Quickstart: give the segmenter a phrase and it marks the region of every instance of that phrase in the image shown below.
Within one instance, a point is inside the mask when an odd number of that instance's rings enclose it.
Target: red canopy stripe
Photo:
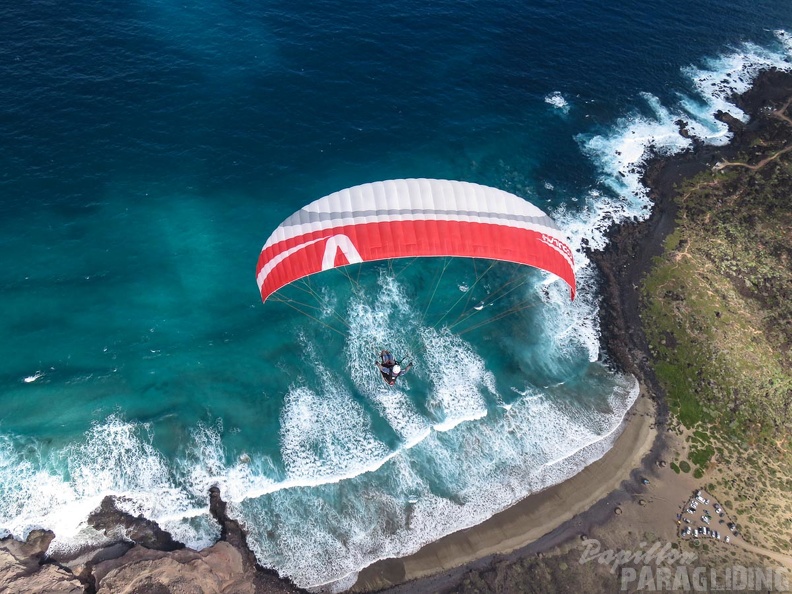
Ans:
[[[334,266],[338,262],[371,261],[395,258],[446,256],[468,257],[508,261],[533,266],[557,275],[569,284],[573,300],[575,293],[575,279],[569,248],[556,238],[540,232],[503,225],[447,220],[411,220],[349,225],[321,230],[289,238],[268,247],[260,255],[257,271],[259,277],[262,300],[266,300],[271,294],[288,283]],[[326,255],[332,237],[339,246],[330,246],[331,254]],[[261,273],[266,267],[270,268],[262,280]],[[331,257],[329,266],[322,266]],[[338,241],[339,236],[349,240]]]

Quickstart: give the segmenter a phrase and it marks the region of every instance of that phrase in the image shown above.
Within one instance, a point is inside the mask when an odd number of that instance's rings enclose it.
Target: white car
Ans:
[[[703,515],[702,514],[701,519],[704,523],[709,524],[710,522],[709,516]]]

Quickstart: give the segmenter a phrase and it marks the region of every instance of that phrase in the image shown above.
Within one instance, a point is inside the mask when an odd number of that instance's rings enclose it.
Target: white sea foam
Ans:
[[[426,352],[432,353],[433,357],[425,363],[433,386],[426,405],[435,417],[434,428],[438,431],[449,431],[461,423],[482,418],[487,415],[487,406],[480,392],[484,389],[497,396],[494,378],[486,369],[484,362],[462,338],[447,331],[438,331],[430,327],[421,328],[420,336]]]
[[[350,370],[350,375],[358,391],[366,397],[386,420],[405,445],[410,447],[427,436],[431,425],[418,411],[406,392],[409,386],[409,376],[405,376],[396,386],[390,387],[384,384],[374,363],[379,357],[380,351],[385,344],[396,356],[403,357],[409,355],[409,344],[416,318],[395,279],[384,274],[379,277],[379,289],[373,300],[353,299],[349,307],[350,330],[345,352]]]
[[[323,384],[323,393],[318,393],[306,387],[293,387],[287,396],[281,416],[281,450],[289,478],[303,480],[307,478],[324,481],[340,476],[354,476],[390,455],[388,448],[373,435],[368,418],[360,405],[345,390],[333,386],[328,382]]]
[[[578,300],[569,308],[552,299],[553,306],[542,313],[556,318],[551,327],[567,328],[574,332],[576,340],[586,345],[592,362],[598,357],[599,334],[596,297],[588,288],[597,286],[596,277],[582,248],[601,250],[607,243],[607,232],[610,227],[630,219],[644,220],[652,211],[647,189],[642,182],[647,158],[653,155],[669,155],[691,148],[693,142],[679,133],[679,121],[683,122],[692,136],[711,144],[722,144],[730,139],[726,126],[715,118],[715,113],[720,110],[744,120],[746,115],[727,100],[732,94],[746,91],[758,72],[769,67],[790,71],[790,35],[778,30],[777,35],[786,51],[774,52],[746,43],[737,51],[706,62],[704,67],[687,67],[683,69],[696,93],[696,98],[680,93],[679,106],[666,107],[655,97],[645,92],[642,98],[652,115],[647,117],[637,111],[617,121],[608,133],[591,136],[581,135],[579,139],[582,149],[598,167],[603,190],[592,189],[585,198],[582,210],[574,212],[562,207],[553,212],[553,216],[568,233],[575,255],[578,284]],[[556,333],[556,339],[570,346],[569,337]],[[562,285],[549,277],[550,285]]]
[[[27,376],[22,380],[26,383],[31,383],[36,381],[45,375],[44,373],[40,371],[36,371],[35,373],[29,376]]]
[[[651,148],[658,154],[672,154],[691,147],[693,143],[680,135],[675,121],[682,118],[683,113],[673,113],[659,104],[658,100],[649,93],[642,96],[654,113],[653,119],[637,114],[619,120],[612,128],[612,132],[606,135],[598,135],[588,139],[580,137],[584,144],[584,151],[599,167],[602,173],[601,182],[620,199],[615,206],[614,218],[617,223],[624,218],[634,216],[645,218],[649,215],[650,205],[647,198],[647,191],[641,182],[643,166]]]
[[[199,424],[191,432],[191,441],[183,457],[177,463],[183,483],[189,492],[198,499],[205,496],[211,486],[218,486],[225,501],[240,501],[252,494],[268,493],[278,488],[277,482],[273,477],[277,474],[271,460],[266,457],[253,457],[246,455],[237,459],[233,464],[226,463],[227,455],[222,442],[223,424],[219,422],[214,425]]]
[[[787,56],[792,60],[792,35],[787,32],[783,30],[777,30],[773,32],[781,43]]]
[[[290,393],[283,411],[283,450],[289,478],[274,482],[257,461],[227,463],[222,441],[222,424],[195,427],[181,473],[171,471],[154,447],[146,425],[127,423],[114,416],[94,426],[82,441],[56,456],[69,461],[72,478],[66,479],[22,461],[7,438],[2,444],[4,486],[15,498],[6,497],[2,525],[20,537],[26,529],[40,525],[55,528],[60,536],[53,548],[67,548],[86,541],[96,542],[102,537],[86,527],[83,520],[106,494],[117,494],[124,510],[150,517],[193,547],[207,546],[216,536],[217,528],[207,517],[204,505],[195,506],[193,496],[204,502],[207,487],[219,483],[231,507],[253,532],[252,543],[263,563],[277,556],[272,565],[307,586],[346,575],[380,557],[407,553],[462,523],[470,526],[525,494],[511,481],[530,455],[545,477],[531,481],[533,489],[560,478],[550,454],[571,451],[595,442],[604,425],[618,421],[620,410],[608,411],[599,422],[591,422],[583,413],[535,408],[521,401],[494,423],[484,419],[456,425],[454,431],[432,432],[396,456],[371,435],[365,415],[344,392],[316,393],[296,387]],[[265,547],[273,538],[262,534],[257,538],[256,496],[277,503],[277,554]],[[429,340],[455,352],[466,351],[455,339],[429,333]],[[372,472],[383,468],[377,476],[392,486],[368,484]],[[434,493],[439,476],[446,495]],[[494,474],[512,482],[493,484],[492,480]],[[338,488],[349,492],[349,499],[339,495]],[[574,435],[574,442],[558,442],[559,435],[568,441]],[[475,357],[467,362],[476,368]],[[332,509],[340,501],[341,511]]]
[[[315,587],[337,579],[347,585],[355,571],[377,559],[406,555],[450,531],[475,525],[528,494],[568,478],[609,450],[618,433],[624,415],[637,396],[637,385],[632,378],[622,378],[601,410],[538,399],[522,399],[502,415],[465,423],[448,432],[433,432],[426,440],[390,460],[376,476],[368,476],[315,490],[287,493],[282,491],[237,508],[256,538],[250,539],[260,561],[276,567],[303,587]],[[299,515],[300,521],[293,521],[292,513]]]
[[[570,106],[568,102],[564,97],[558,90],[552,93],[545,96],[544,101],[560,111],[565,114],[569,113]]]
[[[718,109],[746,122],[748,117],[729,100],[735,94],[741,94],[747,91],[760,71],[775,68],[788,71],[792,66],[785,58],[791,54],[788,35],[781,30],[775,34],[786,49],[787,55],[766,49],[747,42],[736,52],[706,61],[704,67],[688,67],[682,70],[690,79],[699,95],[704,98],[710,112],[706,116],[709,120]],[[725,125],[719,122],[709,128],[717,128],[718,132],[705,137],[707,141],[714,144],[722,144],[729,140]]]
[[[719,110],[745,121],[746,115],[728,100],[733,94],[746,92],[760,71],[772,68],[788,71],[792,69],[789,35],[781,30],[775,33],[781,43],[783,51],[773,51],[748,43],[742,45],[737,51],[706,61],[704,66],[687,66],[681,70],[688,79],[695,96],[681,92],[678,107],[663,106],[657,98],[647,93],[642,97],[654,115],[649,117],[635,113],[616,122],[609,133],[588,137],[582,134],[579,138],[583,149],[600,168],[602,184],[612,191],[614,197],[602,203],[602,195],[587,203],[591,208],[598,209],[608,225],[611,221],[618,223],[628,218],[645,219],[651,211],[646,188],[641,181],[647,157],[653,154],[667,155],[680,152],[691,147],[693,142],[679,134],[678,120],[683,122],[691,134],[706,143],[716,145],[724,144],[730,140],[727,126],[714,117]],[[586,237],[596,248],[604,244],[601,232],[608,228],[595,217],[593,227],[597,232],[594,237]]]
[[[142,514],[156,521],[192,546],[205,546],[218,535],[204,533],[192,523],[184,523],[186,519],[209,514],[204,500],[196,505],[187,492],[175,483],[166,460],[152,445],[145,425],[124,421],[114,414],[87,431],[83,440],[51,453],[45,459],[39,454],[33,459],[15,447],[13,436],[3,436],[0,449],[0,471],[3,496],[0,500],[0,526],[14,536],[22,538],[33,528],[42,527],[53,530],[56,535],[50,550],[68,550],[85,544],[101,542],[106,539],[86,524],[87,517],[107,495],[115,495],[119,508],[135,515]],[[40,453],[40,445],[25,447],[25,453],[32,447]],[[201,528],[212,532],[212,526],[207,523]]]

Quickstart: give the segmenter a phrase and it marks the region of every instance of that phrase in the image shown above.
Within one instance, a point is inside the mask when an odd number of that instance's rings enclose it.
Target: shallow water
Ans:
[[[88,513],[108,493],[123,495],[126,509],[148,515],[191,546],[209,545],[220,530],[208,515],[207,488],[218,483],[234,515],[246,523],[258,560],[306,586],[342,579],[378,558],[409,553],[427,541],[482,520],[532,492],[564,479],[608,450],[635,395],[634,380],[608,372],[599,349],[597,277],[578,252],[579,297],[570,304],[566,287],[541,273],[502,263],[429,259],[364,265],[311,278],[308,317],[278,302],[260,303],[254,276],[258,251],[276,225],[303,204],[348,185],[398,177],[452,178],[492,185],[522,195],[553,215],[576,246],[602,247],[609,223],[647,214],[649,206],[638,179],[646,147],[674,153],[689,146],[675,131],[677,118],[710,143],[726,142],[726,129],[712,117],[717,108],[742,116],[727,100],[730,92],[745,90],[759,67],[791,67],[789,7],[777,2],[648,6],[634,2],[606,9],[595,3],[411,2],[210,2],[191,6],[147,0],[118,6],[44,3],[2,8],[0,157],[1,329],[0,358],[0,527],[20,537],[38,525],[56,530],[55,549],[102,538],[83,524]],[[380,347],[411,358],[417,366],[396,389],[386,389],[371,365]],[[302,298],[301,286],[283,294]]]

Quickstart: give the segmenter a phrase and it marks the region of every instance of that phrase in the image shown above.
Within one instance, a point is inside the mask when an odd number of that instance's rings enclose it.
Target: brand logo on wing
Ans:
[[[257,280],[260,290],[269,275],[278,265],[291,256],[309,246],[322,241],[326,241],[321,264],[321,270],[327,270],[333,268],[339,251],[343,254],[349,264],[359,263],[363,261],[358,251],[348,236],[341,234],[315,239],[294,246],[280,253],[272,258],[262,267],[257,276]]]
[[[325,247],[322,263],[322,270],[327,270],[335,267],[335,262],[339,249],[346,259],[348,264],[352,264],[359,263],[363,261],[358,251],[348,236],[341,234],[329,237]]]
[[[572,260],[573,257],[571,249],[567,245],[567,244],[557,238],[544,234],[542,234],[540,240],[544,243],[555,249],[563,254],[567,259]]]

